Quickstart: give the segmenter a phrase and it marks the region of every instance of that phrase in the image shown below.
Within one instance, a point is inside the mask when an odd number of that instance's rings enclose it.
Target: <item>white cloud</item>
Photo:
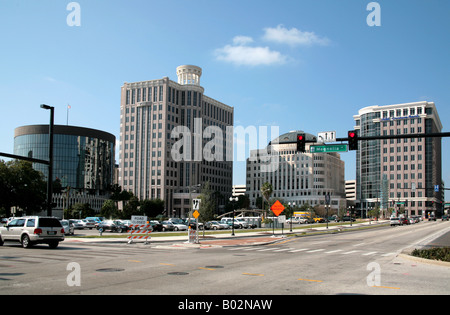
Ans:
[[[251,37],[245,36],[237,36],[233,38],[233,44],[236,45],[245,45],[253,42],[253,39]]]
[[[279,25],[275,28],[264,28],[265,33],[263,37],[264,40],[274,42],[286,44],[294,46],[297,45],[303,45],[310,46],[315,44],[322,45],[328,45],[330,41],[326,38],[322,38],[318,36],[313,32],[302,31],[296,28],[287,29],[283,25]]]
[[[238,65],[251,65],[249,66],[265,65],[284,64],[288,58],[277,51],[273,51],[268,47],[252,47],[241,45],[226,45],[225,47],[216,49],[216,59],[228,62]]]

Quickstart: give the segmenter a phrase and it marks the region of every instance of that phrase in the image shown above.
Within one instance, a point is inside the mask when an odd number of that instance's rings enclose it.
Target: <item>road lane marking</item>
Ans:
[[[325,252],[327,254],[334,253],[342,251],[343,250],[337,249],[339,250],[336,250]]]
[[[352,254],[358,252],[360,251],[358,250],[354,250],[352,251],[351,251],[343,253],[341,254],[344,255]]]
[[[315,282],[320,283],[324,281],[320,280],[308,279],[304,279],[300,278],[296,280],[300,281]]]
[[[200,267],[197,269],[206,270],[213,271],[217,269],[212,268]]]
[[[293,253],[296,252],[305,251],[310,249],[308,248],[302,248],[304,249],[300,249],[289,251]]]
[[[260,249],[256,250],[261,252],[264,251],[271,251],[279,249],[278,247],[274,248],[270,248]]]
[[[378,252],[375,251],[373,252],[371,252],[363,254],[362,255],[366,256],[375,254]]]
[[[306,252],[309,253],[310,253],[322,251],[325,249],[315,249],[317,250],[312,250]]]
[[[160,263],[160,265],[171,266],[176,266],[174,264],[166,263]]]
[[[242,275],[257,276],[264,276],[264,274],[249,273],[242,273]]]
[[[371,287],[378,288],[382,288],[391,289],[400,290],[400,288],[396,287],[381,286],[373,286]]]
[[[292,250],[292,248],[283,248],[285,249],[280,249],[274,250],[274,252],[278,252]]]

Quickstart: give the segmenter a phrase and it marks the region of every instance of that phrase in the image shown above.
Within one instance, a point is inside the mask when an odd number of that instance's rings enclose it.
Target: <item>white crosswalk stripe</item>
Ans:
[[[376,251],[351,250],[344,251],[343,249],[340,249],[325,251],[327,249],[321,248],[312,249],[310,248],[302,248],[296,249],[291,247],[285,248],[281,247],[259,246],[252,246],[248,247],[235,247],[227,249],[230,251],[245,251],[268,252],[274,252],[299,253],[303,252],[309,254],[316,253],[331,254],[350,255],[355,254],[365,256],[372,256],[377,255],[385,257],[395,255],[395,252],[388,253],[384,253]]]

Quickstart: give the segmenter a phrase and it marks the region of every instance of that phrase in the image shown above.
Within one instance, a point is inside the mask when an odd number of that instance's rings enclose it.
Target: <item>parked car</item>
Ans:
[[[108,230],[112,232],[116,232],[121,233],[126,232],[128,231],[128,227],[124,225],[121,221],[117,220],[105,220],[107,221],[103,221],[97,225],[97,229],[99,230],[101,229],[104,231]]]
[[[403,226],[404,225],[408,225],[409,224],[409,220],[405,217],[400,217],[402,218],[398,218],[401,220]]]
[[[161,221],[162,227],[162,231],[173,231],[175,228],[174,224],[172,222],[168,221],[163,221],[162,223]]]
[[[73,235],[74,233],[74,225],[67,220],[60,220],[60,222],[64,230],[64,234],[67,235]]]
[[[69,223],[73,225],[74,229],[84,229],[85,226],[84,225],[82,221],[83,220],[69,219]]]
[[[91,229],[96,228],[96,221],[87,219],[82,219],[84,220],[81,220],[84,225],[85,228]]]
[[[434,215],[430,215],[428,218],[428,221],[436,221],[436,217]]]
[[[150,222],[149,220],[149,223],[152,227],[153,231],[163,231],[163,226],[160,222],[155,220],[151,220]]]
[[[57,218],[53,217],[25,216],[27,217],[18,217],[13,219],[6,225],[0,228],[0,246],[4,244],[4,241],[17,241],[21,243],[24,248],[28,248],[35,244],[46,243],[52,248],[56,248],[61,241],[64,241],[64,230],[60,222]]]
[[[229,225],[224,223],[221,223],[217,221],[210,221],[206,223],[207,229],[220,230],[224,229],[228,229],[229,227]]]
[[[174,227],[174,231],[186,231],[188,228],[188,226],[184,224],[178,223],[173,223]]]
[[[402,225],[402,221],[397,217],[391,217],[390,220],[390,225],[393,226],[398,225]]]
[[[234,223],[234,224],[233,223],[233,219],[223,219],[219,222],[227,224],[231,229],[233,225],[235,229],[240,227],[239,223],[238,223],[235,218]]]
[[[322,223],[326,221],[324,219],[319,217],[316,217],[312,219],[315,221],[313,222],[318,223]]]
[[[356,221],[355,218],[351,218],[350,216],[343,216],[341,220],[341,221],[345,222],[349,222],[352,221],[352,222]]]
[[[237,222],[239,226],[239,228],[248,228],[249,226],[249,225],[246,220],[245,220],[241,218],[237,218],[236,217],[235,222]]]
[[[449,215],[443,215],[442,217],[442,221],[449,221]]]

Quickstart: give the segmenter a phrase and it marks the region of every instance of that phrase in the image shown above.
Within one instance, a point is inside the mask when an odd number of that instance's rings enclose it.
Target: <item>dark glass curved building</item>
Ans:
[[[72,189],[91,194],[102,194],[113,182],[115,156],[115,136],[109,133],[98,130],[80,127],[61,125],[54,125],[54,132],[53,169],[53,181],[59,179],[63,188],[68,186]],[[45,160],[48,160],[48,125],[29,125],[16,128],[14,142],[14,154]],[[48,171],[47,166],[42,164],[33,163],[33,167],[41,172],[47,177]]]

